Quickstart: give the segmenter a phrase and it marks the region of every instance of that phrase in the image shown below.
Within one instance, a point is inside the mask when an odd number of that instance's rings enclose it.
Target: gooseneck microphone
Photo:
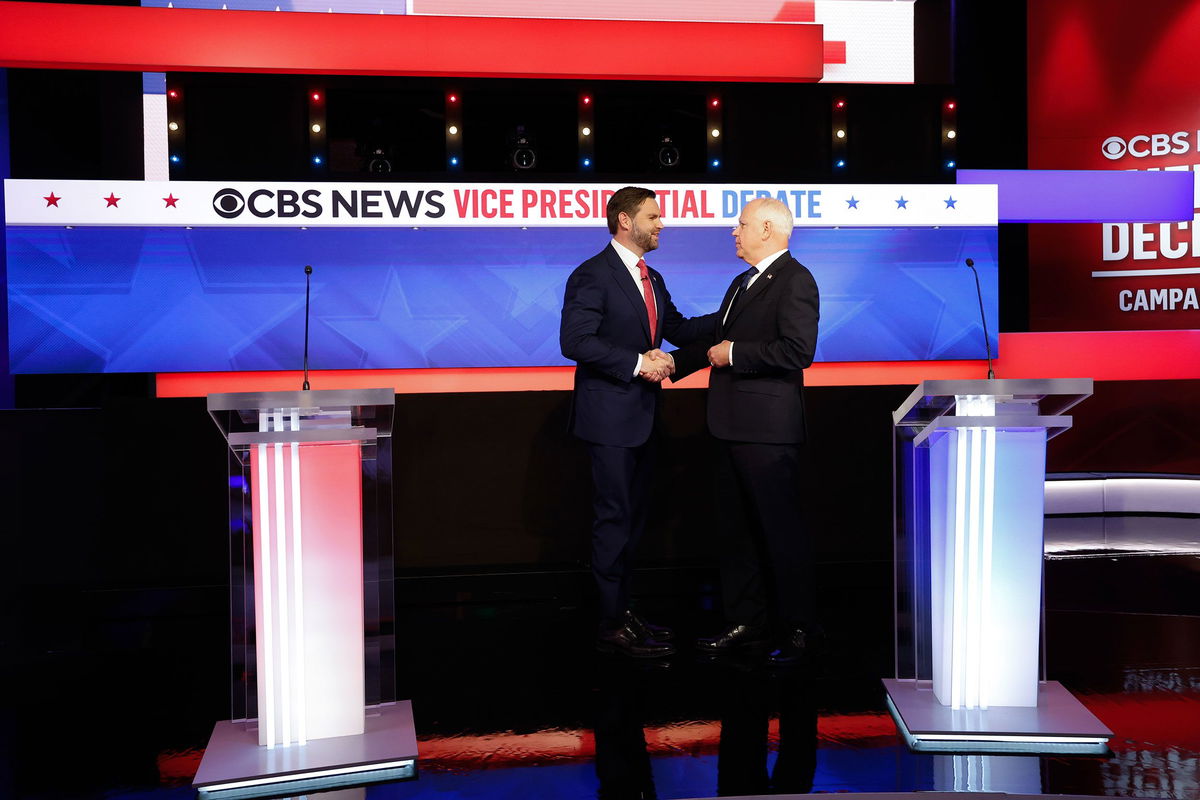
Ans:
[[[971,269],[975,277],[976,286],[981,318],[983,326],[984,337],[988,363],[988,372],[987,376],[988,380],[996,378],[992,366],[992,356],[990,350],[990,340],[988,334],[986,323],[986,317],[982,301],[982,296],[978,274],[975,268],[973,259],[967,258],[965,261],[966,266]]]
[[[313,270],[311,265],[305,265],[304,270],[306,277],[305,312],[304,345],[303,362],[304,377],[302,390],[306,391],[310,390],[309,375],[309,360],[308,356],[309,346],[309,321],[310,299],[310,291],[311,275]]]

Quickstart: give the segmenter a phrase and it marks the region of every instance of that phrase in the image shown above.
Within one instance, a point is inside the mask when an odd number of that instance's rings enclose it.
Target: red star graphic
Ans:
[[[172,192],[167,197],[163,199],[167,207],[175,208],[179,198],[174,197]]]
[[[56,196],[52,191],[51,194],[42,198],[46,201],[46,207],[54,206],[58,208],[58,201],[63,198]]]
[[[109,196],[101,199],[105,199],[107,203],[107,207],[118,207],[118,202],[121,198],[115,196],[111,191]]]

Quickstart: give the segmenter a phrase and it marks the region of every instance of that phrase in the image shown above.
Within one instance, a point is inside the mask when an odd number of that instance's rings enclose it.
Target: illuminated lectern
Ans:
[[[1104,753],[1112,733],[1057,682],[1044,681],[1042,572],[1046,441],[1071,427],[1072,419],[1062,414],[1092,394],[1092,379],[988,380],[923,381],[893,414],[896,475],[896,677],[884,681],[893,718],[912,749],[920,751]]]
[[[392,596],[389,443],[394,405],[393,389],[217,394],[208,396],[208,409],[230,446],[231,585],[234,720],[217,723],[194,782],[203,797],[224,797],[290,794],[326,787],[414,777],[417,752],[410,703],[395,701]]]

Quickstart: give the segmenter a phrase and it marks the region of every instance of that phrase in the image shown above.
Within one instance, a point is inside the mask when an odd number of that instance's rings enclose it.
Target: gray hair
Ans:
[[[786,238],[790,237],[794,224],[792,213],[786,204],[775,198],[768,197],[757,199],[753,202],[757,203],[756,214],[760,219],[770,222],[773,230],[781,234]]]

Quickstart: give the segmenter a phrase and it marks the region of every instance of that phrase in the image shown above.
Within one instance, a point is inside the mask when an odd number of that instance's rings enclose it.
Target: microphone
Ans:
[[[988,372],[987,376],[988,380],[996,378],[992,366],[992,356],[990,350],[990,340],[988,335],[980,285],[978,274],[975,268],[973,259],[967,258],[965,261],[966,266],[971,269],[975,277],[976,286],[982,324],[983,324],[984,337],[988,363]]]
[[[311,275],[313,270],[311,265],[305,265],[304,270],[306,277],[305,312],[304,345],[303,362],[304,379],[303,381],[302,390],[306,391],[310,390],[309,375],[309,360],[308,356],[309,346],[309,321],[310,299],[310,291]]]

